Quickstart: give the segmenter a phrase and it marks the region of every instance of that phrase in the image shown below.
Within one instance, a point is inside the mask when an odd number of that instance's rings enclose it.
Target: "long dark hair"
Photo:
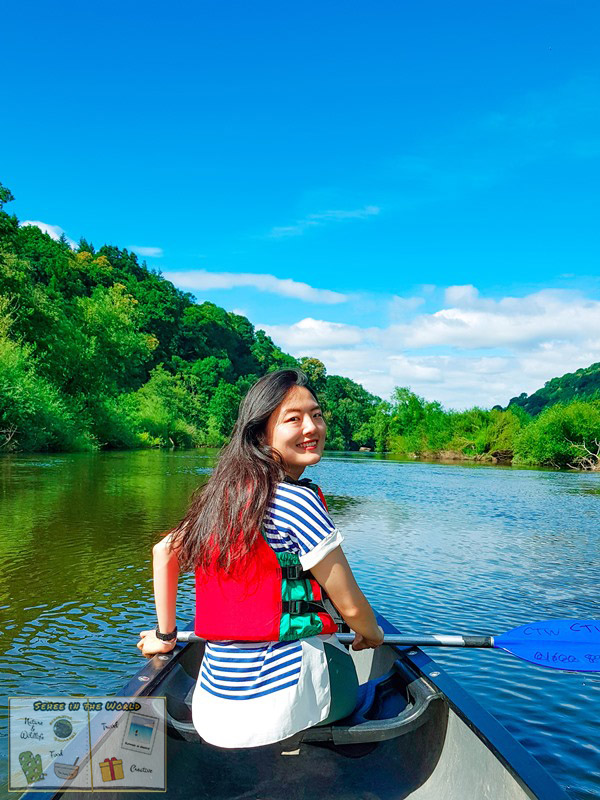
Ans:
[[[250,389],[242,401],[230,441],[221,451],[218,462],[208,482],[195,492],[186,515],[172,531],[172,547],[177,553],[180,566],[183,571],[193,570],[197,567],[207,568],[213,563],[228,571],[234,562],[248,553],[259,534],[267,506],[272,498],[277,483],[285,478],[284,465],[280,454],[265,442],[265,428],[270,415],[283,401],[288,391],[294,387],[306,387],[318,401],[304,373],[297,369],[286,369],[273,372],[259,379]]]

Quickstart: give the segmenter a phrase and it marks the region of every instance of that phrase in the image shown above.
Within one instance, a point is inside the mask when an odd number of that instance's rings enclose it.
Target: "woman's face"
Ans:
[[[266,428],[266,442],[282,455],[285,470],[291,477],[298,479],[306,467],[318,463],[323,453],[326,431],[326,426],[320,407],[309,390],[304,387],[292,387],[287,393],[282,403],[270,416]]]

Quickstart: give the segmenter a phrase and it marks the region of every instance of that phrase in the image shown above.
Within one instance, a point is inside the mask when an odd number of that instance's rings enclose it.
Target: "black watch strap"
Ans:
[[[176,626],[173,631],[169,633],[161,633],[158,624],[155,631],[156,636],[159,640],[169,642],[174,641],[177,637],[178,630]]]

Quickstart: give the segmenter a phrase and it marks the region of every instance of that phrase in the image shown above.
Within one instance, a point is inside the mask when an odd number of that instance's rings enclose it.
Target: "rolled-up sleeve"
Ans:
[[[343,537],[339,530],[335,530],[330,534],[317,545],[306,553],[299,556],[302,568],[307,571],[317,564],[343,542]]]

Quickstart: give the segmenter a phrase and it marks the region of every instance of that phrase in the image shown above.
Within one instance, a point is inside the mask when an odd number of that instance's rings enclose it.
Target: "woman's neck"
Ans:
[[[292,467],[285,467],[285,474],[293,480],[299,480],[301,476],[304,471],[304,467],[296,469]]]

